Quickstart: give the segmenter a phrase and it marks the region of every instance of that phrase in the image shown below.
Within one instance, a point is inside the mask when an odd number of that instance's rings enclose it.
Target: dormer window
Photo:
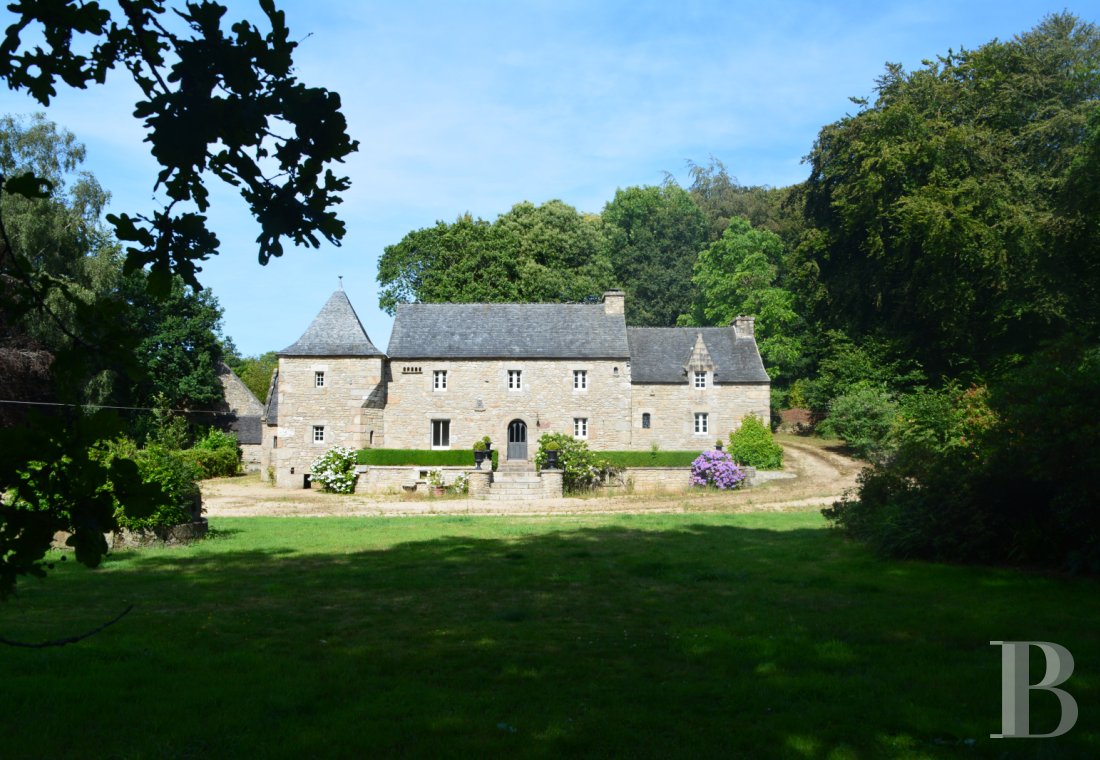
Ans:
[[[707,386],[707,371],[694,371],[694,387],[697,389],[705,389]]]

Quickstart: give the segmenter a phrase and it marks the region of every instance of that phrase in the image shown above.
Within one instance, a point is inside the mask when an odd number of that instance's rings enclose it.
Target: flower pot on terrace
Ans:
[[[547,469],[558,469],[558,456],[559,452],[556,450],[546,450],[545,453],[546,462],[545,467]]]

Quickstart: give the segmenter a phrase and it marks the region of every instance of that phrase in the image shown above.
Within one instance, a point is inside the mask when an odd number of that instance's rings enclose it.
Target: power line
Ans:
[[[76,404],[57,402],[41,402],[0,399],[0,404],[60,407],[91,409],[104,409],[138,411],[159,411],[154,408],[90,404]],[[184,409],[180,410],[170,410],[190,414],[201,414],[226,415],[235,413],[228,410],[224,411]]]

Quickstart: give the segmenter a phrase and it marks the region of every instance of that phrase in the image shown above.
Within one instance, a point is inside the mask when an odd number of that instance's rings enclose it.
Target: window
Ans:
[[[574,418],[574,437],[580,439],[586,439],[588,436],[588,418]]]
[[[443,391],[447,389],[447,370],[435,370],[433,373],[433,387],[435,391]]]
[[[642,413],[642,429],[651,429],[651,413]]]
[[[442,449],[449,448],[450,444],[449,435],[449,420],[431,420],[431,437],[433,449]]]
[[[316,443],[321,443],[325,441],[325,429],[323,425],[315,425],[312,427],[313,437],[313,441]]]
[[[694,430],[695,434],[707,434],[709,430],[708,419],[708,413],[694,413]]]
[[[413,374],[422,374],[422,368],[418,366],[402,366],[402,374],[406,375]]]
[[[573,386],[574,390],[587,390],[587,370],[573,370]]]
[[[707,373],[704,371],[694,371],[694,387],[698,389],[707,388]]]
[[[522,374],[521,370],[508,370],[508,390],[520,390],[522,387]]]
[[[325,387],[325,371],[315,371],[315,387],[320,388]]]

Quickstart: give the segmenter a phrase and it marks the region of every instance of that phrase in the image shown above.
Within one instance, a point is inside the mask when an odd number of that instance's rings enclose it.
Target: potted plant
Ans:
[[[445,483],[443,473],[441,469],[435,469],[428,472],[428,482],[433,496],[442,496],[445,492]]]
[[[716,440],[715,447],[716,450],[721,451],[723,448],[723,440],[719,438],[719,439]]]
[[[482,464],[489,455],[490,455],[485,444],[484,440],[476,440],[473,445],[474,460],[477,469],[481,469]]]
[[[486,435],[480,440],[484,445],[486,453],[487,452],[491,451],[492,442],[490,436]]]
[[[545,454],[545,469],[558,469],[558,458],[560,446],[557,442],[549,441],[543,445],[543,451]]]

